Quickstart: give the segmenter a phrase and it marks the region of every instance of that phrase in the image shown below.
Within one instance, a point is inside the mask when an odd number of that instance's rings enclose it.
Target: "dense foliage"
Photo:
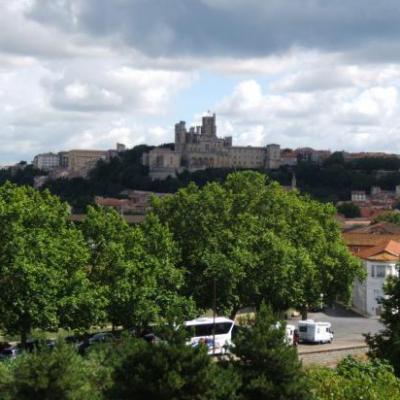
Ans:
[[[351,293],[351,286],[355,276],[362,276],[361,266],[350,254],[342,240],[339,228],[334,219],[336,209],[330,205],[324,205],[303,197],[297,192],[285,192],[279,185],[266,179],[265,175],[249,171],[230,174],[223,184],[210,183],[201,188],[192,183],[175,195],[154,200],[154,212],[162,223],[167,224],[180,250],[179,266],[188,270],[185,293],[193,295],[198,307],[203,309],[212,308],[212,288],[215,280],[217,289],[217,312],[234,314],[242,306],[258,306],[264,301],[272,305],[275,311],[286,310],[289,306],[305,310],[321,301],[321,294],[327,304],[338,297],[347,302]]]
[[[234,382],[230,382],[228,392],[226,386],[219,386],[219,374],[223,372],[207,353],[207,349],[204,345],[197,348],[189,347],[183,342],[170,343],[162,342],[158,344],[152,344],[142,340],[129,340],[119,350],[120,357],[117,361],[113,378],[113,386],[109,392],[111,398],[124,400],[132,399],[145,400],[149,399],[160,400],[174,399],[179,400],[207,400],[231,398],[232,392],[231,388],[235,388]]]
[[[399,225],[400,225],[400,212],[396,211],[392,211],[394,212],[390,212],[379,215],[375,220],[375,222],[379,222],[383,221],[393,223]]]
[[[307,371],[307,380],[310,393],[309,400],[357,400],[361,399],[366,400],[394,400],[400,398],[400,380],[394,375],[393,370],[390,365],[379,360],[369,361],[364,362],[348,357],[339,364],[336,369],[321,367],[315,367]]]
[[[36,328],[47,329],[87,327],[94,322],[93,315],[96,311],[93,289],[85,273],[88,260],[88,252],[81,233],[68,220],[69,210],[67,205],[46,191],[39,192],[29,187],[18,187],[8,183],[0,187],[0,287],[0,312],[1,316],[0,327],[8,333],[21,335],[23,342],[31,330]]]
[[[242,383],[239,392],[242,397],[249,400],[270,399],[283,400],[287,399],[298,400],[307,399],[308,395],[301,364],[298,357],[296,348],[288,344],[285,339],[285,324],[275,318],[267,306],[262,305],[254,322],[235,339],[235,345],[232,350],[234,354],[234,367],[241,377]]]
[[[351,203],[343,203],[338,206],[337,207],[338,212],[347,218],[356,218],[361,216],[361,212],[359,207],[355,204],[350,202]]]
[[[81,227],[83,233],[90,251],[90,271],[88,275],[90,280],[98,289],[105,308],[104,322],[110,322],[115,326],[142,328],[151,322],[155,322],[162,316],[169,319],[173,317],[182,319],[193,313],[191,299],[180,296],[179,292],[184,280],[183,271],[175,267],[177,251],[171,235],[165,227],[161,225],[156,217],[149,217],[142,226],[129,226],[121,216],[114,210],[88,207],[87,216]]]
[[[388,360],[392,365],[397,375],[400,376],[400,299],[400,279],[396,276],[391,276],[386,279],[386,284],[384,288],[385,297],[379,300],[383,308],[383,311],[381,316],[381,320],[385,327],[384,330],[374,335],[367,335],[367,342],[370,347],[370,356]]]

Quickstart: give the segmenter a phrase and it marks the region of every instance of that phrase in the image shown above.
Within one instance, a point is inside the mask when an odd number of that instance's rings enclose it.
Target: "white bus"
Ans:
[[[215,317],[215,323],[213,318],[202,317],[204,318],[199,318],[189,321],[184,322],[184,325],[190,334],[189,344],[193,346],[197,346],[200,344],[205,344],[208,348],[208,354],[213,354],[218,355],[225,354],[230,346],[232,345],[232,335],[235,325],[233,320],[223,317]],[[215,344],[214,341],[214,333],[215,335]]]

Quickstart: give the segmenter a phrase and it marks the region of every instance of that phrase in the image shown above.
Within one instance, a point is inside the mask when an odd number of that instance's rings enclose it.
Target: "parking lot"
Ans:
[[[309,344],[303,344],[299,346],[299,350],[305,350],[309,349],[315,350],[320,347],[325,349],[357,345],[361,345],[365,343],[363,334],[368,333],[376,333],[384,327],[377,318],[365,318],[351,311],[346,310],[339,306],[334,307],[336,308],[328,308],[325,312],[311,313],[308,314],[308,318],[316,321],[329,322],[332,324],[332,328],[334,332],[334,339],[332,344],[317,345]],[[296,325],[299,318],[292,318],[287,322]]]

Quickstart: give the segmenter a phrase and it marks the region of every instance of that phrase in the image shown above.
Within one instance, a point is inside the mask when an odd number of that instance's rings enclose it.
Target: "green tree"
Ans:
[[[347,218],[356,218],[361,216],[361,212],[359,207],[355,204],[350,202],[346,202],[341,204],[337,206],[337,211],[341,214],[342,214]]]
[[[13,390],[14,386],[13,375],[13,364],[9,362],[3,362],[0,362],[0,400],[13,400]]]
[[[20,400],[91,400],[100,399],[101,395],[97,388],[91,385],[91,382],[87,363],[82,357],[78,355],[75,349],[61,341],[56,344],[54,349],[43,348],[32,353],[23,355],[15,361],[16,365],[13,369],[14,373],[14,400]]]
[[[217,307],[219,312],[227,312],[233,315],[239,307],[253,305],[257,307],[265,300],[277,311],[291,307],[300,307],[306,310],[308,306],[319,302],[322,293],[326,302],[331,302],[338,297],[346,301],[351,297],[351,286],[355,276],[362,276],[361,266],[350,254],[342,240],[339,228],[334,218],[337,210],[332,206],[321,204],[295,192],[286,192],[276,183],[270,182],[263,174],[247,171],[229,175],[223,184],[212,182],[200,188],[193,184],[180,190],[176,195],[154,200],[154,212],[164,224],[168,225],[180,250],[180,267],[187,270],[186,293],[193,295],[198,307],[205,309],[212,308],[212,287],[215,278],[217,289]]]
[[[400,225],[400,212],[396,211],[392,211],[394,212],[389,212],[382,214],[377,217],[376,217],[374,222],[381,222],[383,221],[393,223],[399,225]]]
[[[179,290],[183,283],[183,272],[175,267],[177,252],[171,235],[166,228],[160,224],[156,217],[150,217],[140,226],[129,226],[121,216],[115,211],[110,209],[89,207],[87,211],[87,216],[81,227],[91,253],[90,262],[91,269],[89,276],[94,285],[99,288],[106,312],[106,320],[116,326],[143,328],[146,324],[156,321],[160,318],[167,318],[173,315],[186,315],[191,312],[192,305],[190,300],[179,295]]]
[[[2,316],[0,324],[7,333],[20,334],[23,344],[33,328],[56,329],[60,327],[73,328],[89,325],[94,322],[96,315],[95,293],[86,275],[88,253],[81,233],[68,221],[69,207],[47,191],[39,192],[29,187],[17,187],[8,183],[0,188],[0,284],[2,288],[0,292],[0,311]]]
[[[298,358],[297,349],[286,342],[285,337],[285,324],[274,317],[268,306],[262,305],[256,317],[255,321],[236,338],[232,351],[234,355],[234,364],[242,380],[240,392],[245,400],[273,399],[285,399],[298,400],[308,398],[305,386],[301,363]]]
[[[400,398],[400,380],[394,375],[393,370],[390,365],[378,359],[364,362],[348,357],[341,362],[335,369],[324,367],[314,367],[306,371],[307,379],[307,386],[310,393],[309,398],[312,400],[357,400],[361,399],[366,400],[374,400],[378,399],[393,400]]]
[[[397,376],[400,376],[400,299],[400,279],[396,276],[389,276],[384,287],[385,297],[380,300],[383,310],[381,317],[381,320],[386,328],[374,335],[369,334],[365,337],[370,349],[369,355],[374,358],[379,358],[388,360],[392,365]]]
[[[221,369],[217,363],[207,354],[207,349],[204,345],[197,348],[187,346],[183,341],[170,343],[164,342],[152,344],[143,340],[133,339],[124,342],[118,352],[114,375],[114,384],[108,396],[122,400],[126,399],[183,400],[192,400],[235,399],[235,392],[238,385],[238,376],[230,369]],[[226,379],[231,379],[227,383]]]

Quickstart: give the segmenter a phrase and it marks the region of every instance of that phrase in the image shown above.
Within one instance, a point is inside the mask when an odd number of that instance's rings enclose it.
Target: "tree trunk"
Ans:
[[[301,311],[301,316],[302,320],[307,320],[308,314],[308,308],[309,307],[306,306],[302,307],[300,313]]]
[[[240,306],[238,305],[237,305],[233,306],[233,307],[230,314],[230,319],[234,320],[236,316],[236,314],[240,308]]]
[[[22,348],[26,348],[27,338],[27,333],[28,333],[27,331],[23,329],[21,332],[21,342]]]

